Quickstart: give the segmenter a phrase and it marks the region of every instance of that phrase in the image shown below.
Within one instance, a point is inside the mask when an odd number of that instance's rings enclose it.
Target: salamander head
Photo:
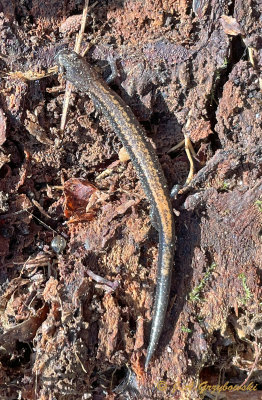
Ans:
[[[64,73],[67,80],[73,83],[81,89],[81,85],[80,81],[83,76],[83,71],[88,70],[90,67],[83,57],[72,51],[65,49],[63,49],[58,52],[54,58],[55,63],[59,66],[60,72]],[[79,86],[78,84],[79,81]]]
[[[78,60],[81,60],[81,58],[78,54],[73,51],[67,50],[68,49],[63,49],[59,51],[58,52],[54,58],[55,63],[58,65],[61,72],[67,72],[71,68],[76,66],[78,62]]]

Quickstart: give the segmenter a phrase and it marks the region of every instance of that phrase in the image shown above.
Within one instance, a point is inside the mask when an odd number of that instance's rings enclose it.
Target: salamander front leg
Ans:
[[[119,77],[119,75],[116,63],[116,59],[111,55],[110,54],[107,58],[107,60],[109,64],[111,69],[111,73],[110,74],[107,78],[106,80],[107,84],[118,83],[116,82]]]

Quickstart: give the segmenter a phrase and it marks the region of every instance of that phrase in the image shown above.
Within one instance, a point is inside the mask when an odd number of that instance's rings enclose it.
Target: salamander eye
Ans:
[[[67,54],[69,59],[71,60],[69,61],[74,61],[78,59],[79,57],[79,55],[77,53],[73,52],[68,52],[68,54]]]

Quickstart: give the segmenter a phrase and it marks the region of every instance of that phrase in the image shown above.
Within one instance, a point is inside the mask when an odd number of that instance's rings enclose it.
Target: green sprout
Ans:
[[[262,212],[262,200],[257,200],[256,199],[255,204],[260,212]]]
[[[230,184],[228,182],[224,181],[223,181],[221,189],[221,191],[225,191],[224,192],[228,191]]]
[[[207,270],[203,278],[200,282],[189,294],[189,300],[193,302],[195,301],[199,301],[200,299],[200,293],[204,288],[206,284],[210,278],[212,274],[212,273],[216,267],[216,263],[212,263],[210,267]]]
[[[245,292],[245,296],[241,298],[241,302],[242,304],[246,304],[248,300],[250,300],[252,296],[251,292],[247,285],[246,281],[246,277],[244,273],[240,273],[238,276],[238,277],[242,282],[243,287]]]
[[[183,332],[188,333],[192,333],[192,330],[190,328],[183,326],[181,328],[182,333]]]

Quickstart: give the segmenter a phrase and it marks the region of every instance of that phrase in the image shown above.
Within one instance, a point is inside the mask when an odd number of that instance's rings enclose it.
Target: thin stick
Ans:
[[[85,0],[85,5],[84,5],[82,17],[80,30],[78,35],[77,36],[74,51],[79,54],[80,50],[81,43],[83,38],[84,32],[86,25],[87,12],[88,10],[89,0]]]
[[[27,209],[23,210],[25,211],[29,214],[34,218],[41,224],[52,231],[56,234],[58,235],[58,232],[52,228],[48,225],[46,224],[37,217]]]
[[[63,132],[65,127],[67,114],[68,110],[70,97],[72,90],[73,85],[69,82],[67,82],[66,84],[65,97],[64,95],[63,110],[61,119],[60,130],[62,132]],[[82,17],[80,30],[78,35],[77,36],[74,49],[75,52],[78,53],[80,52],[80,49],[86,24],[87,10],[88,10],[89,0],[85,0],[85,5],[84,5]]]
[[[185,145],[185,139],[184,139],[181,141],[176,145],[169,150],[168,150],[167,154],[168,152],[168,154],[175,151],[179,149]]]
[[[186,154],[190,164],[190,169],[186,182],[187,185],[193,179],[194,173],[194,164],[193,159],[191,153],[192,145],[190,140],[188,136],[185,135],[185,148]]]

